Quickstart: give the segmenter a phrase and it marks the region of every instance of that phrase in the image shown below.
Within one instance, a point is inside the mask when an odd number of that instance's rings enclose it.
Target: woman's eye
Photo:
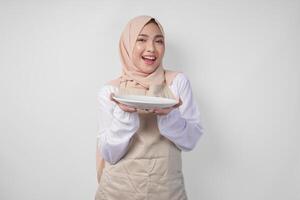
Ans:
[[[147,40],[140,38],[138,39],[136,40],[138,41],[140,41],[143,42]]]
[[[155,42],[162,44],[164,43],[163,40],[159,40]]]

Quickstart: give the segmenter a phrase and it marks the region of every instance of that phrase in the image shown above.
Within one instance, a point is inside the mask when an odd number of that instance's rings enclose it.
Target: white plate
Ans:
[[[112,97],[117,101],[126,105],[131,106],[137,108],[143,109],[162,108],[172,107],[172,106],[177,104],[178,103],[177,100],[168,98],[158,97],[149,96],[135,95],[116,95]]]

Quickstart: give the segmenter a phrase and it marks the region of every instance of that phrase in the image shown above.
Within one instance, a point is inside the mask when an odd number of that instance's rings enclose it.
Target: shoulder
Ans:
[[[192,88],[190,82],[190,81],[187,75],[181,72],[179,72],[174,78],[171,84],[170,86],[169,84],[170,89],[173,91],[174,95],[178,96],[182,96],[182,95],[191,93],[192,92]]]
[[[118,88],[117,86],[112,84],[106,83],[106,84],[102,86],[98,89],[97,96],[99,98],[104,98],[109,97],[111,93],[116,93],[118,92]]]
[[[118,77],[118,78],[111,80],[106,83],[106,85],[109,85],[117,87],[120,85],[121,77]]]
[[[182,72],[179,71],[165,70],[165,74],[167,83],[169,86],[176,84],[185,84],[189,82],[189,80],[187,76]]]
[[[117,78],[112,80],[111,80],[105,83],[98,91],[98,97],[101,96],[108,96],[112,93],[116,93],[118,90],[120,83],[120,77]]]
[[[187,75],[181,72],[178,72],[176,76],[174,78],[171,84],[171,86],[177,88],[179,90],[183,89],[187,87],[190,87],[190,81]]]

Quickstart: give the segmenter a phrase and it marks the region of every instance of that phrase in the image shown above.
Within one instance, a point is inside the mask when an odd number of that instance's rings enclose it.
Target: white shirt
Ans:
[[[98,143],[97,141],[98,148],[103,158],[109,163],[114,164],[120,160],[127,152],[129,142],[132,137],[137,131],[139,127],[139,118],[137,113],[132,113],[126,112],[119,108],[116,103],[110,100],[110,93],[118,93],[118,88],[110,85],[105,85],[100,90],[97,97],[98,101]],[[200,122],[200,114],[196,103],[193,97],[192,90],[189,79],[182,73],[178,73],[170,85],[170,88],[174,95],[178,97],[182,100],[182,104],[179,108],[173,109],[168,115],[157,115],[157,122],[160,133],[171,141],[180,149],[184,151],[188,151],[192,150],[203,133],[203,129]]]

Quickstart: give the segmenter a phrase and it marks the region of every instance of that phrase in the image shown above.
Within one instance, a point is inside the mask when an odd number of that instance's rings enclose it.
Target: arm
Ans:
[[[161,134],[167,138],[175,144],[179,148],[184,151],[188,151],[192,150],[195,146],[200,137],[203,133],[203,129],[201,125],[200,118],[200,114],[196,103],[193,98],[192,88],[188,79],[184,74],[178,74],[173,81],[170,88],[176,96],[177,95],[182,101],[182,105],[179,107],[174,109],[166,115],[158,115],[158,124]]]
[[[128,149],[128,145],[132,137],[139,128],[139,118],[137,113],[131,113],[123,111],[115,102],[111,101],[110,96],[111,93],[116,93],[116,88],[112,86],[104,86],[99,92],[97,97],[98,103],[98,151],[107,162],[114,164],[120,160],[124,156]]]

